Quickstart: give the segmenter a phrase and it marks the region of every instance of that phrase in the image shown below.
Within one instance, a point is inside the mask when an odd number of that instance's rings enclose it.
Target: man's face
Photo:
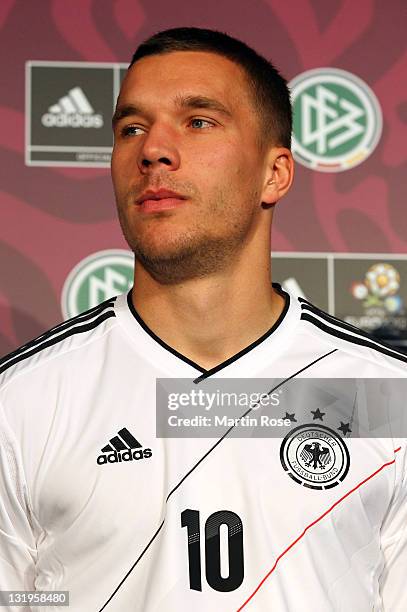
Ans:
[[[265,169],[264,158],[259,149],[259,122],[242,69],[221,55],[203,52],[172,52],[144,58],[135,63],[128,72],[122,86],[115,115],[112,175],[120,220],[125,237],[140,263],[161,283],[175,283],[225,268],[253,235],[261,210],[260,203]],[[172,191],[182,197],[166,197],[160,190]]]

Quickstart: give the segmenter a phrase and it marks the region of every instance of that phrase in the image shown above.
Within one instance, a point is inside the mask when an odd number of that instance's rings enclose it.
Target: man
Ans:
[[[293,383],[315,379],[374,379],[405,377],[406,357],[270,284],[270,230],[275,204],[289,189],[294,173],[290,150],[291,112],[286,84],[274,67],[244,44],[221,33],[193,28],[180,28],[156,34],[138,48],[123,83],[113,120],[115,140],[112,162],[112,176],[122,230],[135,256],[134,290],[58,326],[1,361],[0,588],[10,590],[67,590],[74,612],[115,611],[170,612],[181,610],[371,611],[407,609],[404,575],[407,568],[407,499],[405,443],[391,438],[352,439],[353,420],[335,421],[335,412],[295,395],[295,406],[277,405],[268,410],[286,426],[282,434],[246,438],[232,435],[238,423],[219,438],[156,437],[156,379],[193,379],[196,390],[207,380],[281,379],[275,388],[291,390]]]

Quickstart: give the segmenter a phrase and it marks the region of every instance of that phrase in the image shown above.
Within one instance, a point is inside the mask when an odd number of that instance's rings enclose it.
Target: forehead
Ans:
[[[148,56],[137,61],[128,71],[122,85],[119,98],[120,103],[131,102],[134,97],[138,100],[151,98],[162,101],[172,98],[179,93],[209,95],[232,105],[242,101],[242,96],[248,99],[248,85],[242,68],[230,60],[215,53],[195,51],[178,51],[158,55]]]

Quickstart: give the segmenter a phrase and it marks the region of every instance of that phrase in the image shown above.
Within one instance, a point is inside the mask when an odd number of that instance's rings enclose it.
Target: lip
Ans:
[[[165,189],[160,189],[156,191],[152,190],[148,190],[142,194],[142,195],[137,201],[137,203],[140,207],[142,211],[146,213],[151,212],[156,212],[173,209],[181,205],[186,199],[186,197],[173,191]]]
[[[145,191],[142,195],[137,201],[138,204],[142,204],[146,200],[152,201],[150,200],[173,199],[178,199],[182,200],[186,199],[185,196],[173,191],[165,189],[160,189],[156,191],[150,190]]]
[[[145,213],[150,213],[164,211],[173,209],[179,207],[185,202],[185,198],[162,198],[160,199],[146,199],[139,205],[142,212]]]

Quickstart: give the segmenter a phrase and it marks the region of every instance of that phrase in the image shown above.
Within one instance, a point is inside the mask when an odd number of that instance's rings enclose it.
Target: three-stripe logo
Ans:
[[[96,113],[82,89],[78,86],[69,90],[67,94],[59,98],[58,102],[50,106],[47,113],[42,116],[41,121],[44,127],[70,127],[77,128],[81,127],[88,128],[99,128],[103,127],[103,118],[101,114]]]
[[[94,110],[83,91],[80,87],[76,87],[69,90],[68,94],[59,99],[58,103],[49,107],[49,112],[54,113],[74,113],[93,114]]]
[[[102,454],[97,457],[97,464],[102,465],[108,463],[117,463],[143,459],[152,457],[152,452],[150,448],[143,449],[140,443],[131,433],[128,429],[124,427],[117,432],[119,433],[110,439],[108,444],[101,449]]]

